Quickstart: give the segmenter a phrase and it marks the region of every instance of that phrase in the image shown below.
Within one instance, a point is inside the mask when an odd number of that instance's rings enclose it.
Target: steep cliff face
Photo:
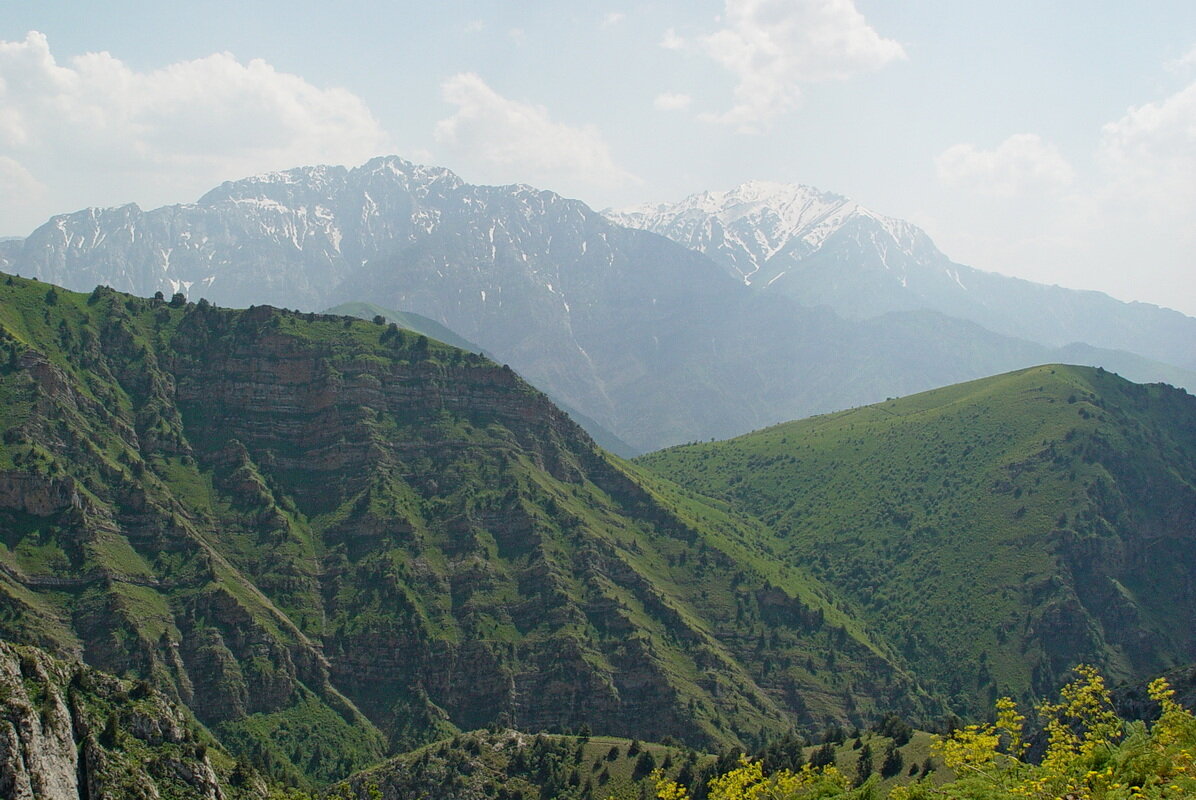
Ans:
[[[847,617],[811,579],[773,558],[770,532],[705,504],[608,456],[544,397],[503,366],[382,324],[256,307],[245,312],[133,298],[103,288],[82,296],[13,277],[0,284],[0,532],[0,633],[12,640],[41,643],[110,671],[144,676],[190,706],[233,752],[253,760],[276,777],[301,783],[337,779],[383,756],[452,731],[497,723],[533,730],[589,724],[594,730],[649,739],[671,735],[705,743],[749,742],[787,728],[861,719],[894,707],[920,714],[929,703],[891,653]]]
[[[0,640],[0,796],[14,800],[76,800],[80,798],[177,798],[181,800],[234,800],[263,788],[259,780],[244,773],[238,787],[231,782],[232,762],[184,711],[144,684],[134,685],[77,664],[54,659],[37,648],[15,646]]]

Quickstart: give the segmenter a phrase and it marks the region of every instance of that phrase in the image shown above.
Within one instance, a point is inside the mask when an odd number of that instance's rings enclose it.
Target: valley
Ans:
[[[1000,694],[1030,704],[1058,689],[1076,663],[1095,663],[1114,681],[1137,681],[1195,660],[1190,632],[1169,622],[1193,614],[1188,541],[1196,511],[1196,401],[1180,389],[1132,384],[1102,369],[1044,366],[771,428],[723,442],[674,447],[628,463],[602,450],[578,425],[507,367],[386,321],[257,307],[230,311],[203,300],[136,298],[100,286],[86,295],[8,275],[0,284],[0,392],[4,398],[0,458],[0,632],[32,658],[87,666],[131,679],[199,724],[208,745],[178,755],[201,794],[278,783],[315,791],[393,756],[478,729],[594,733],[689,748],[670,757],[676,770],[731,747],[753,752],[795,734],[809,744],[829,729],[863,729],[890,715],[933,729],[955,714],[977,715]],[[544,767],[537,778],[462,785],[489,797],[520,788],[596,797],[595,778]],[[438,780],[466,780],[450,766],[473,760],[444,750]],[[15,781],[63,767],[9,767]],[[384,778],[401,795],[412,776]],[[500,734],[479,750],[508,748]]]
[[[881,3],[858,0],[655,0],[649,3],[114,3],[5,3],[0,18],[0,800],[1196,800],[1196,4]]]

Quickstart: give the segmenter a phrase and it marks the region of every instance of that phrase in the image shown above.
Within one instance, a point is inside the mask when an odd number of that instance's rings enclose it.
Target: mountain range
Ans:
[[[798,724],[811,728],[872,718],[887,708],[920,717],[942,712],[941,703],[921,690],[896,653],[869,635],[808,573],[771,557],[772,535],[761,523],[694,496],[600,451],[578,426],[508,368],[387,324],[259,307],[236,312],[201,303],[133,298],[104,288],[82,295],[10,275],[0,289],[0,637],[120,675],[142,678],[189,707],[228,750],[280,780],[303,785],[326,782],[452,732],[498,725],[534,730],[592,726],[611,734],[658,740],[669,735],[696,745],[759,744]]]
[[[1123,303],[1099,292],[1069,290],[983,271],[950,261],[921,229],[905,221],[880,215],[849,199],[806,186],[753,181],[724,192],[702,192],[675,203],[650,204],[603,212],[611,220],[625,226],[656,232],[708,256],[746,284],[789,296],[808,306],[826,305],[847,318],[867,319],[891,312],[927,309],[980,324],[991,331],[1055,347],[1079,343],[1102,348],[1126,350],[1191,370],[1196,369],[1196,320],[1178,312],[1143,303]]]
[[[1083,360],[1140,380],[1162,380],[1196,389],[1196,321],[1177,312],[996,276],[951,264],[916,227],[868,212],[854,202],[800,188],[751,183],[731,193],[702,195],[678,206],[600,215],[578,201],[523,185],[488,187],[468,185],[450,171],[386,156],[350,170],[339,167],[303,168],[222,184],[194,203],[143,211],[133,205],[56,216],[24,240],[0,243],[0,267],[82,291],[101,284],[144,295],[181,293],[237,307],[264,303],[317,311],[350,301],[426,316],[506,364],[574,412],[604,441],[627,443],[626,453],[688,441],[730,436],[788,419],[839,409],[1043,362]]]
[[[1031,700],[1056,689],[1076,660],[1096,662],[1113,678],[1135,681],[1196,659],[1191,632],[1172,622],[1194,614],[1190,537],[1196,515],[1196,400],[1177,388],[1135,385],[1105,371],[1052,364],[782,426],[732,441],[674,448],[630,463],[602,451],[579,426],[509,368],[386,321],[257,307],[232,311],[203,300],[139,298],[102,287],[80,294],[33,279],[0,275],[0,785],[49,780],[100,787],[157,784],[165,797],[235,797],[262,781],[314,789],[348,777],[368,795],[364,770],[401,755],[373,776],[395,788],[462,778],[482,742],[525,741],[514,731],[583,731],[714,749],[763,746],[898,716],[925,726],[980,707],[998,691]],[[526,787],[582,778],[559,763],[563,752],[601,771],[601,751],[547,739],[501,759]],[[420,746],[484,727],[493,733],[434,748]],[[499,781],[465,783],[497,798]],[[39,752],[49,742],[53,760],[11,755]]]

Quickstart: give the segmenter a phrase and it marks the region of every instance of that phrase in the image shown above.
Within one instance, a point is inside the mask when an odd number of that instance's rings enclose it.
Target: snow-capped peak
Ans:
[[[929,241],[920,230],[906,222],[877,214],[848,198],[809,186],[763,181],[749,181],[727,191],[707,191],[692,195],[677,203],[652,203],[621,209],[610,209],[602,213],[617,224],[651,231],[717,258],[750,284],[767,275],[770,281],[778,277],[776,270],[764,270],[765,264],[783,251],[798,260],[818,251],[830,237],[854,220],[867,220],[872,227],[879,227],[891,241],[884,246],[913,256],[919,241]]]

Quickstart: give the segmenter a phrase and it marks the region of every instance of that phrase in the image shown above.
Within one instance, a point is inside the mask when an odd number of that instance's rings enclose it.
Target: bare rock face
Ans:
[[[79,665],[52,658],[37,648],[16,646],[0,640],[0,797],[16,800],[75,800],[79,798],[143,798],[150,800],[160,797],[159,782],[168,780],[172,796],[208,800],[226,800],[233,797],[207,757],[207,746],[196,742],[196,736],[183,713],[161,695],[145,687],[132,687],[127,683]]]
[[[58,687],[69,680],[69,676],[61,666],[29,649],[19,649],[0,643],[0,694],[3,698],[3,723],[0,727],[0,794],[14,798],[65,798],[78,796],[78,757],[72,718]]]

